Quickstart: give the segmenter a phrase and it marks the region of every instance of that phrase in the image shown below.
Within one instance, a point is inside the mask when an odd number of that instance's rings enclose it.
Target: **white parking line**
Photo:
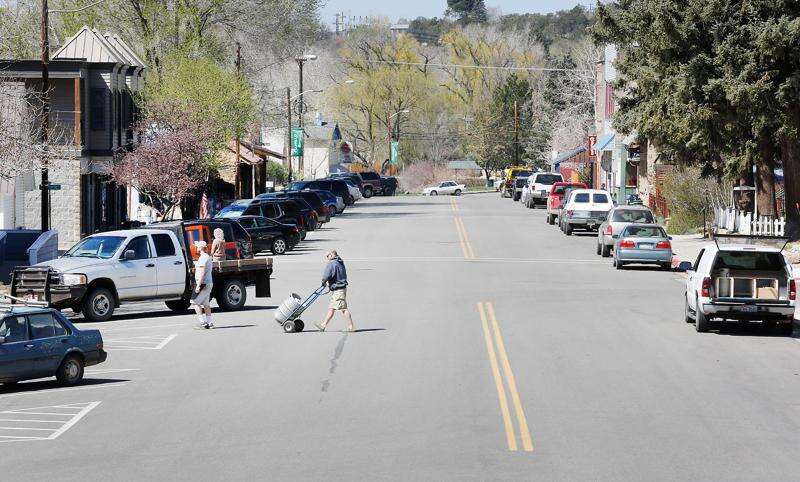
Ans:
[[[57,438],[73,426],[101,403],[100,401],[38,407],[11,410],[0,411],[0,432],[0,442],[28,441],[37,440],[53,440]],[[57,423],[59,427],[47,428],[39,426],[22,425],[18,426],[6,425],[10,422],[26,424],[37,423]],[[39,415],[50,417],[62,417],[62,419],[41,419],[7,418],[6,415],[16,416]],[[35,435],[41,432],[51,432],[48,434]],[[36,410],[53,410],[48,412]]]
[[[119,338],[109,338],[104,340],[104,344],[107,349],[117,351],[152,350],[161,350],[178,335],[172,334],[165,337],[159,336],[143,336]]]
[[[153,325],[139,326],[125,327],[121,327],[117,328],[113,327],[106,330],[100,330],[102,334],[113,333],[120,331],[140,330],[145,329],[155,329],[172,327],[181,326],[187,326],[193,323],[173,323],[171,324]]]
[[[105,374],[118,373],[134,371],[138,371],[141,369],[129,368],[123,369],[89,369],[84,371],[85,375],[94,375]]]
[[[60,392],[82,390],[91,390],[95,389],[119,387],[131,383],[127,381],[100,385],[93,385],[73,387],[66,388],[60,387],[55,387],[50,389],[25,391],[7,394],[0,394],[0,399],[7,398],[25,396],[30,396],[48,394],[55,391]],[[19,385],[24,388],[25,384]]]

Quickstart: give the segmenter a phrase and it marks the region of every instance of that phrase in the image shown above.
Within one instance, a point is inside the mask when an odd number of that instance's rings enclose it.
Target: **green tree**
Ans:
[[[486,23],[488,16],[484,0],[447,0],[448,5],[447,14],[456,16],[462,24],[477,23]]]

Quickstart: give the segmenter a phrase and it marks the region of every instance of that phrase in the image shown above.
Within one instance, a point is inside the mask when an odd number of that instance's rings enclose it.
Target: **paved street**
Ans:
[[[493,193],[448,197],[378,197],[360,202],[289,255],[276,258],[272,299],[248,302],[250,311],[215,314],[216,331],[193,331],[194,315],[176,316],[166,310],[142,312],[129,304],[111,321],[100,325],[110,357],[106,363],[87,369],[86,381],[76,388],[59,388],[51,381],[35,381],[0,390],[3,480],[396,480],[790,480],[800,472],[800,362],[800,340],[753,329],[698,334],[684,319],[682,274],[635,268],[620,272],[594,253],[594,236],[566,236],[545,222],[544,210],[529,210]],[[350,283],[348,300],[359,332],[346,334],[342,318],[336,318],[327,333],[316,333],[311,322],[322,318],[328,298],[319,300],[304,317],[310,330],[286,335],[273,320],[273,308],[293,291],[305,296],[319,284],[325,249],[336,248],[347,264]]]

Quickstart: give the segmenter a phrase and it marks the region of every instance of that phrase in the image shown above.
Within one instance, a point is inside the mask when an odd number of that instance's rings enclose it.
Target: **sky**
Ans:
[[[447,7],[447,0],[327,0],[327,4],[321,11],[323,21],[327,24],[333,26],[336,13],[343,12],[349,16],[382,16],[387,17],[394,22],[400,18],[413,19],[420,16],[427,17],[441,17]],[[499,9],[502,14],[517,13],[543,13],[572,8],[578,4],[588,5],[593,4],[594,0],[486,0],[486,5],[490,10]]]

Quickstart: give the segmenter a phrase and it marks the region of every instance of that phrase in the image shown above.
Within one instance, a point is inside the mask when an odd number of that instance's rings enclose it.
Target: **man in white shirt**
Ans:
[[[199,329],[210,329],[214,327],[211,317],[211,311],[210,300],[213,283],[212,273],[213,269],[212,258],[208,253],[207,242],[202,241],[195,241],[194,245],[200,254],[199,258],[195,263],[195,283],[194,290],[191,302],[198,317],[199,323],[196,328]]]

